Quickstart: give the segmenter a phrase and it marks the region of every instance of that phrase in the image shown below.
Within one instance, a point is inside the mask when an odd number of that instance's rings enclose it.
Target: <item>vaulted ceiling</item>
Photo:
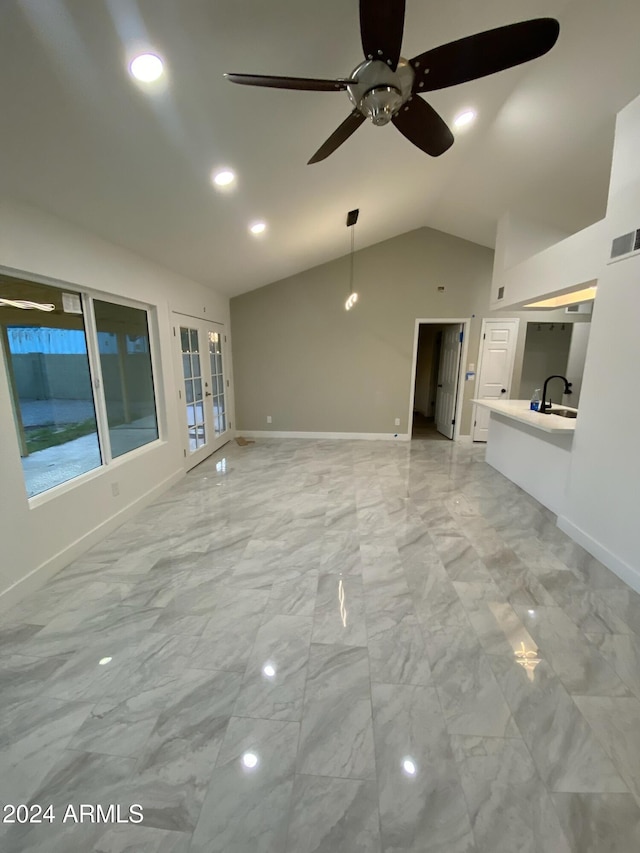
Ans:
[[[427,98],[449,124],[461,109],[473,106],[479,117],[441,158],[431,158],[412,146],[392,126],[374,127],[369,121],[328,159],[308,167],[307,160],[352,109],[345,92],[311,93],[234,86],[223,78],[224,71],[312,77],[346,77],[362,59],[357,0],[241,0],[4,0],[0,4],[0,193],[54,214],[167,267],[230,294],[241,293],[347,253],[346,211],[360,207],[355,243],[359,248],[425,225],[493,246],[497,218],[509,209],[572,232],[604,216],[616,112],[640,92],[640,4],[635,0],[408,0],[402,55],[406,57],[476,32],[539,16],[555,16],[562,26],[558,43],[549,54],[531,63],[474,82],[431,93]],[[164,58],[166,73],[161,83],[146,87],[131,80],[127,64],[136,53],[150,49]],[[234,192],[216,192],[209,178],[213,168],[229,165],[238,173]],[[269,224],[259,240],[248,234],[248,223],[258,217]]]

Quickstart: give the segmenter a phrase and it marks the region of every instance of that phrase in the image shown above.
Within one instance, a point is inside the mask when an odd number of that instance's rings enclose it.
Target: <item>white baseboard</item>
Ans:
[[[185,476],[185,472],[178,471],[133,502],[124,507],[116,514],[103,522],[44,562],[5,590],[0,593],[0,612],[16,604],[27,595],[43,586],[47,581],[68,565],[106,537]]]
[[[629,564],[622,560],[607,548],[569,520],[563,516],[558,516],[557,523],[558,527],[613,572],[636,592],[640,593],[640,573]]]
[[[236,433],[238,436],[250,438],[275,438],[337,440],[370,440],[409,441],[411,436],[407,433],[402,434],[378,433],[323,432],[272,431],[268,430],[264,431],[246,430],[237,429]]]

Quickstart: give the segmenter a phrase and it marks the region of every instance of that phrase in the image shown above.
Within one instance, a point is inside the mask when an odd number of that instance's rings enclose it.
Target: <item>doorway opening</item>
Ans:
[[[451,319],[425,320],[416,320],[410,407],[411,438],[417,440],[451,440],[458,436],[461,416],[462,396],[461,376],[467,348],[466,333],[468,320]]]

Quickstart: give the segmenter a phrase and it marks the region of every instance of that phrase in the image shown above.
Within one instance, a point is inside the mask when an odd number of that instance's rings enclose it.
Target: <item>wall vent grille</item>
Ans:
[[[620,236],[613,239],[612,244],[610,258],[614,259],[634,252],[640,250],[640,228]]]

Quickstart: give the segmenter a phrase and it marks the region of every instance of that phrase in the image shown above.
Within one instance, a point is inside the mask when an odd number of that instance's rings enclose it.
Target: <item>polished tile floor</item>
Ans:
[[[0,826],[2,853],[377,853],[534,853],[636,853],[640,848],[640,598],[556,528],[552,515],[483,462],[484,448],[449,442],[349,442],[269,440],[242,448],[232,443],[189,474],[184,481],[2,618],[0,634],[0,800],[51,807],[52,822]],[[81,805],[120,806],[123,821],[133,803],[143,806],[142,824],[74,821]]]

